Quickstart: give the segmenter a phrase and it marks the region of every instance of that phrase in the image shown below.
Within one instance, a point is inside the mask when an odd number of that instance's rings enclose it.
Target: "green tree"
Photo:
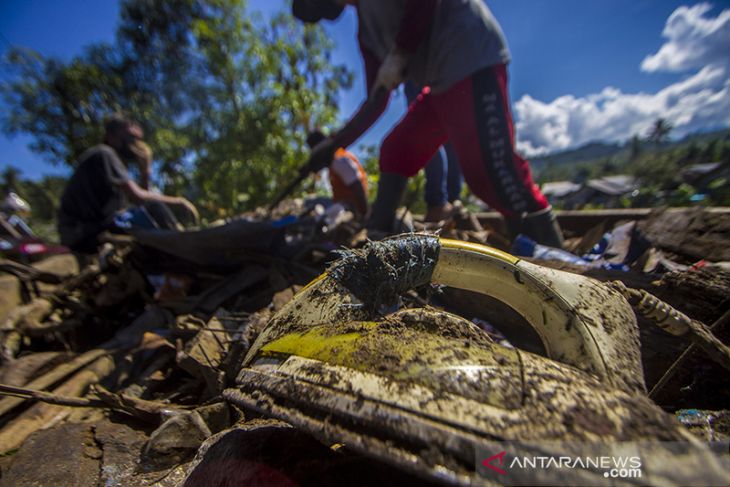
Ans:
[[[203,17],[204,2],[195,0],[167,0],[163,2],[152,0],[127,0],[122,2],[120,9],[120,24],[117,34],[117,50],[123,54],[119,60],[110,62],[112,69],[119,69],[123,79],[125,106],[132,116],[141,122],[152,147],[161,182],[167,192],[179,193],[190,186],[192,169],[190,162],[195,156],[198,147],[192,137],[195,132],[195,121],[206,115],[206,72],[192,32],[194,23]]]
[[[656,148],[658,148],[660,144],[666,141],[673,128],[673,126],[665,119],[659,117],[654,123],[649,133],[647,138],[649,141],[654,143]]]
[[[6,57],[15,74],[0,87],[9,111],[0,115],[3,130],[9,134],[23,133],[32,135],[31,149],[53,162],[73,165],[82,151],[100,140],[103,117],[122,108],[142,123],[152,147],[162,183],[168,192],[184,192],[201,201],[211,216],[236,213],[266,202],[305,159],[304,137],[309,128],[333,125],[337,119],[337,97],[340,89],[350,87],[352,75],[344,67],[331,64],[332,43],[320,26],[306,26],[281,13],[268,20],[250,13],[244,0],[124,0],[115,44],[89,46],[82,55],[66,63],[25,50],[13,50]]]
[[[21,171],[17,168],[13,166],[9,166],[4,169],[0,175],[0,177],[2,180],[1,187],[0,191],[1,191],[0,197],[4,197],[8,192],[18,192],[20,187],[20,177]]]
[[[242,6],[230,0],[218,0],[218,8],[207,11],[206,19],[197,22],[193,30],[210,75],[210,93],[207,104],[215,109],[198,126],[201,148],[195,175],[203,199],[211,210],[215,207],[237,212],[260,205],[270,200],[280,187],[294,177],[297,169],[304,161],[306,156],[304,137],[311,128],[333,125],[337,116],[336,100],[339,89],[351,85],[351,75],[343,66],[332,66],[329,60],[333,45],[319,26],[305,26],[282,13],[265,22],[247,16]]]
[[[6,59],[11,69],[12,79],[0,85],[0,91],[9,109],[0,118],[3,131],[10,135],[24,133],[32,135],[31,150],[44,156],[51,163],[73,165],[83,151],[99,141],[103,115],[117,109],[113,92],[119,81],[114,74],[88,62],[83,56],[67,63],[45,58],[30,49],[16,48],[7,52]]]
[[[21,196],[28,201],[32,209],[31,218],[31,223],[42,222],[49,222],[54,220],[60,204],[60,199],[67,181],[66,178],[55,176],[45,176],[38,181],[25,180],[23,183],[23,191]]]

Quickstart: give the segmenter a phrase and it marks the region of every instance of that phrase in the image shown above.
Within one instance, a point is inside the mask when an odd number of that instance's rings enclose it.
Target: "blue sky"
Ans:
[[[488,4],[503,27],[513,56],[510,72],[510,86],[520,150],[532,155],[575,147],[592,140],[624,141],[635,133],[643,134],[658,116],[666,117],[676,126],[675,135],[682,135],[699,130],[730,126],[730,2],[726,0],[707,3],[666,0],[489,0]],[[90,43],[113,40],[119,6],[117,0],[0,0],[0,50],[6,51],[9,44],[31,47],[46,55],[69,59]],[[326,24],[326,29],[338,43],[334,61],[346,63],[355,71],[356,81],[351,91],[340,93],[343,120],[354,111],[365,96],[361,63],[355,40],[356,18],[351,10],[335,22]],[[64,173],[62,167],[52,166],[27,148],[28,137],[9,138],[0,134],[0,169],[10,164],[21,168],[25,177],[37,177],[45,173]],[[363,138],[364,143],[377,143],[403,114],[405,98],[401,95],[392,100],[387,113]],[[285,7],[285,0],[251,0],[251,7],[268,13]]]

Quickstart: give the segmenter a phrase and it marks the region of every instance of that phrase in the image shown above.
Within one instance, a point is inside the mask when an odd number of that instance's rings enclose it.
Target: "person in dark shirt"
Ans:
[[[523,233],[540,243],[562,248],[563,239],[550,205],[533,180],[529,163],[515,152],[515,133],[509,103],[507,70],[510,54],[501,28],[483,0],[293,0],[292,14],[307,23],[338,19],[347,5],[354,7],[358,17],[358,39],[364,63],[368,91],[376,109],[366,102],[351,120],[357,122],[355,127],[349,123],[336,135],[337,144],[346,147],[355,142],[385,111],[391,91],[407,80],[423,88],[404,117],[382,142],[380,153],[380,174],[377,194],[368,223],[369,229],[381,232],[394,232],[395,212],[406,190],[407,180],[424,167],[441,145],[448,142],[452,144],[466,182],[473,193],[490,206],[502,213],[513,236]],[[312,149],[311,160],[325,159],[335,152],[333,136]]]
[[[159,208],[165,204],[182,206],[197,219],[197,209],[185,198],[162,195],[149,191],[152,157],[151,152],[142,140],[144,135],[140,126],[134,121],[116,114],[106,122],[104,142],[84,152],[62,195],[58,218],[58,227],[61,243],[77,253],[87,254],[96,252],[98,235],[104,231],[115,229],[115,217],[130,204],[154,208],[153,215],[168,215],[150,219],[158,226],[169,226],[172,218],[170,211]],[[130,178],[122,158],[138,165],[140,170],[140,185]]]

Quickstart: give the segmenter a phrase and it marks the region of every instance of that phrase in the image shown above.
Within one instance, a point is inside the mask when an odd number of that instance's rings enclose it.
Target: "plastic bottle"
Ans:
[[[559,249],[539,244],[523,234],[518,235],[513,243],[512,252],[514,255],[528,257],[545,260],[555,260],[578,265],[589,265],[588,261],[569,252]]]

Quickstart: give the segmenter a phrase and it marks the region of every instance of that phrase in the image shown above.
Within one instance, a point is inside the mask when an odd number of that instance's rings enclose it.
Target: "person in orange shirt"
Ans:
[[[355,213],[357,217],[362,218],[368,214],[368,189],[367,176],[357,157],[352,153],[343,148],[339,148],[335,153],[333,160],[329,167],[329,178],[333,193],[333,201],[342,204]],[[327,138],[321,131],[315,130],[307,136],[307,144],[311,149]]]

